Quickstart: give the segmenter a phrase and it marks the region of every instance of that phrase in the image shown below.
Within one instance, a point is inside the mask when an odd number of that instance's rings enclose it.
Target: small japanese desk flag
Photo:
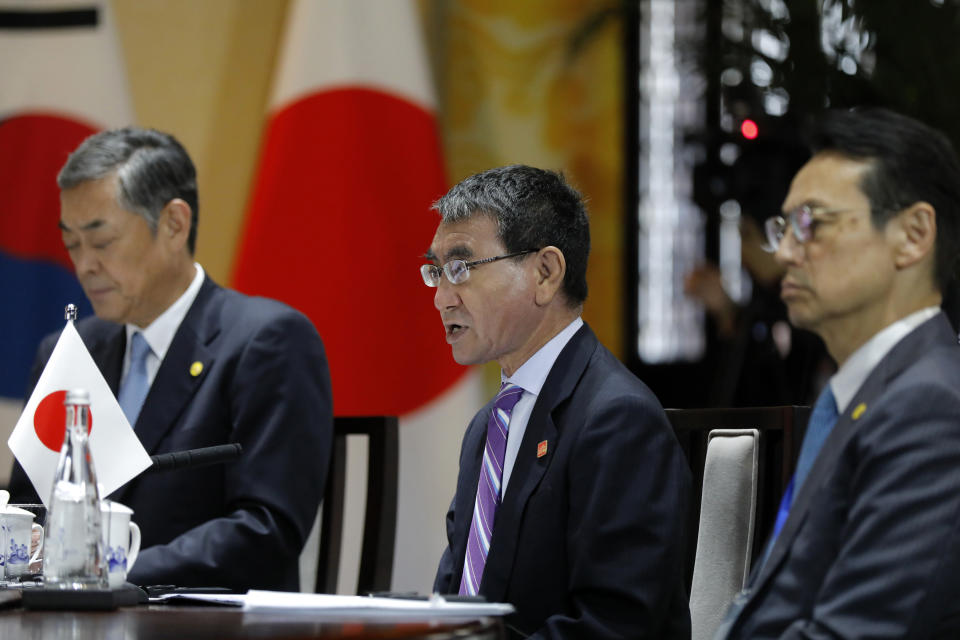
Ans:
[[[53,481],[65,432],[65,409],[63,403],[67,390],[78,388],[88,390],[91,398],[89,442],[96,475],[105,497],[152,465],[150,458],[129,424],[115,397],[79,336],[72,321],[68,321],[8,441],[8,445],[30,479],[40,498],[46,503],[51,495]]]

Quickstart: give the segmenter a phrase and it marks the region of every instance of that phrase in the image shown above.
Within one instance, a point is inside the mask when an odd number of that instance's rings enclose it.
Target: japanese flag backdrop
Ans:
[[[256,180],[232,281],[239,290],[281,299],[309,315],[325,341],[331,370],[336,415],[391,414],[400,416],[400,474],[398,527],[394,587],[428,590],[444,540],[443,516],[454,490],[459,445],[465,426],[482,401],[479,377],[453,362],[439,317],[418,272],[439,220],[429,207],[447,188],[434,115],[434,98],[415,6],[410,2],[305,1],[292,2],[280,51]]]

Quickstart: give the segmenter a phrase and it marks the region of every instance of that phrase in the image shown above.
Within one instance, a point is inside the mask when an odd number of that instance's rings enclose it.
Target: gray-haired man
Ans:
[[[241,460],[227,465],[141,475],[110,496],[132,508],[142,531],[143,550],[127,578],[134,583],[229,587],[242,592],[250,588],[298,590],[298,557],[316,514],[326,476],[332,430],[330,379],[322,343],[312,324],[298,312],[274,301],[244,296],[215,284],[193,260],[198,214],[195,168],[185,150],[171,135],[151,130],[127,128],[91,135],[69,158],[58,178],[61,194],[61,233],[80,282],[97,316],[78,321],[76,327],[149,454],[236,442],[244,446]],[[19,466],[14,467],[10,487],[15,499],[29,500],[33,491]],[[31,390],[51,353],[54,335],[42,343],[32,374]]]

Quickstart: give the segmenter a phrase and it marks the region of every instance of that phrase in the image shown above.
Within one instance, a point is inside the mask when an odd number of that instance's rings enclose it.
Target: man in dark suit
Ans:
[[[241,591],[251,588],[298,590],[298,557],[315,517],[325,481],[332,436],[331,390],[324,350],[316,330],[302,314],[275,301],[248,297],[216,285],[193,260],[198,210],[195,169],[187,153],[173,137],[157,131],[129,128],[91,135],[69,158],[57,179],[61,190],[61,230],[64,243],[97,317],[79,320],[76,327],[147,451],[153,454],[227,443],[240,443],[244,450],[239,460],[225,465],[143,474],[110,496],[131,507],[142,531],[142,550],[127,579],[140,585],[222,586]],[[33,489],[18,465],[10,478],[13,497],[29,501]],[[56,335],[42,343],[32,375],[31,389],[51,354]]]
[[[506,620],[513,636],[544,638],[688,638],[691,630],[684,581],[683,555],[690,484],[689,470],[662,408],[649,389],[604,348],[580,318],[586,287],[589,226],[580,195],[557,174],[525,166],[509,166],[474,175],[454,187],[434,205],[442,218],[421,272],[426,284],[437,289],[434,299],[455,358],[461,365],[498,361],[504,386],[496,399],[481,410],[469,425],[462,445],[458,483],[447,519],[448,546],[442,555],[434,587],[437,592],[469,594],[513,604],[517,612]]]
[[[818,400],[809,422],[793,479],[783,499],[772,543],[717,634],[718,638],[921,638],[960,636],[960,354],[956,336],[939,308],[942,293],[954,284],[960,239],[960,166],[952,146],[942,134],[914,120],[879,108],[828,113],[815,137],[815,156],[796,174],[783,206],[784,214],[767,222],[769,241],[786,272],[780,290],[793,325],[819,333],[839,367]]]

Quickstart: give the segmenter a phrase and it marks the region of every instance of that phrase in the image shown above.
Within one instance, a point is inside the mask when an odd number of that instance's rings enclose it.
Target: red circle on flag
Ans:
[[[41,443],[49,449],[55,452],[60,452],[63,443],[66,427],[66,409],[64,405],[66,390],[59,390],[46,395],[39,403],[34,413],[34,429]],[[92,430],[93,416],[91,408],[88,424],[88,435]]]

